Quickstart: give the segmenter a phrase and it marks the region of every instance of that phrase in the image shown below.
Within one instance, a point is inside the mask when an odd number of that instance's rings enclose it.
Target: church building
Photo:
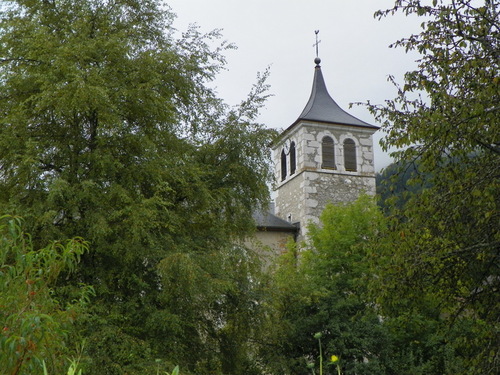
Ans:
[[[308,222],[319,223],[319,217],[328,203],[336,204],[354,201],[362,192],[375,195],[375,177],[373,143],[373,134],[378,128],[351,115],[339,107],[328,92],[321,69],[321,60],[317,57],[315,61],[315,70],[310,98],[298,119],[282,132],[272,146],[272,154],[276,182],[274,212],[256,217],[257,225],[259,229],[257,236],[269,236],[271,232],[280,232],[281,236],[295,230],[294,236],[300,240],[306,238]],[[280,225],[266,227],[266,222]]]

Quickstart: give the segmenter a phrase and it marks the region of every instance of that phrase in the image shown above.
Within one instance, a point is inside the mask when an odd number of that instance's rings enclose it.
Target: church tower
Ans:
[[[281,133],[278,140],[274,142],[272,149],[276,182],[275,215],[291,223],[300,223],[300,237],[305,238],[308,222],[318,223],[320,215],[327,203],[336,204],[355,200],[361,192],[375,195],[375,178],[372,134],[379,128],[360,120],[341,109],[328,93],[320,66],[321,61],[317,56],[311,95],[304,109],[297,120]]]

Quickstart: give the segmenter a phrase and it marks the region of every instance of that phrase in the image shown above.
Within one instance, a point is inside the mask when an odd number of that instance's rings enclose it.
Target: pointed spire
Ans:
[[[316,66],[313,81],[313,86],[309,100],[301,114],[296,122],[300,120],[304,120],[331,123],[376,128],[377,127],[360,120],[341,109],[328,93],[322,73],[320,64],[322,60],[318,57],[314,59]]]

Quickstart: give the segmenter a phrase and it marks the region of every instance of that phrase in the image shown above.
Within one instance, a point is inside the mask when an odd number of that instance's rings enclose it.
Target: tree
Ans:
[[[320,354],[315,334],[320,332],[325,360],[333,355],[339,356],[343,374],[385,374],[385,366],[391,342],[368,295],[366,278],[369,278],[370,266],[371,242],[384,227],[384,219],[373,198],[363,194],[357,201],[340,206],[327,205],[320,218],[320,225],[311,225],[309,230],[310,240],[305,248],[297,254],[291,251],[284,256],[283,263],[278,269],[276,275],[278,296],[276,310],[278,315],[272,324],[278,332],[271,342],[277,346],[271,351],[275,357],[270,360],[277,369],[276,373],[307,373],[307,363],[316,361]]]
[[[22,230],[22,223],[20,219],[2,215],[0,223],[0,326],[2,330],[0,334],[0,366],[4,374],[16,375],[42,373],[43,366],[52,373],[61,373],[66,367],[67,356],[74,355],[75,343],[68,342],[66,333],[71,329],[74,322],[82,313],[92,293],[92,288],[83,285],[76,299],[70,304],[62,305],[54,294],[55,283],[64,273],[75,269],[81,256],[88,250],[88,244],[78,238],[62,242],[53,241],[44,249],[34,249],[29,235]]]
[[[407,201],[408,197],[416,194],[420,194],[423,190],[429,187],[429,176],[425,176],[418,167],[418,163],[412,163],[407,164],[399,163],[393,163],[386,167],[381,172],[376,174],[376,191],[379,198],[377,202],[384,212],[388,214],[395,208],[401,209]],[[421,181],[428,181],[423,184],[415,181],[416,176]]]
[[[378,119],[383,122],[388,135],[383,142],[384,148],[395,147],[400,149],[393,154],[401,164],[418,163],[417,174],[413,181],[428,185],[420,194],[415,194],[402,209],[394,212],[396,222],[393,228],[393,245],[384,256],[392,258],[390,264],[382,275],[380,286],[387,306],[393,304],[402,296],[426,296],[437,301],[442,315],[448,317],[448,327],[468,327],[461,336],[453,337],[454,344],[465,359],[464,373],[498,373],[500,366],[499,306],[498,295],[500,276],[499,250],[500,246],[500,128],[498,123],[500,106],[499,73],[500,34],[499,7],[497,1],[454,0],[450,2],[409,0],[396,2],[392,9],[378,12],[377,16],[382,17],[396,12],[423,17],[421,32],[396,42],[392,45],[421,53],[416,70],[405,73],[403,86],[392,80],[397,90],[397,97],[381,105],[368,105]]]
[[[190,358],[188,363],[179,363],[184,370],[196,370],[200,347],[189,345],[190,335],[178,336],[183,316],[192,308],[207,319],[223,324],[220,315],[212,315],[211,306],[226,301],[224,296],[234,289],[238,274],[230,268],[209,268],[213,253],[221,260],[221,266],[230,267],[232,244],[253,229],[251,213],[257,206],[267,204],[269,171],[266,148],[273,134],[254,121],[266,97],[266,73],[260,75],[248,98],[235,108],[228,108],[207,85],[224,66],[223,50],[232,47],[224,42],[212,49],[219,36],[216,31],[203,36],[196,28],[191,28],[179,39],[174,38],[173,17],[162,3],[152,0],[121,0],[45,1],[19,0],[10,2],[1,8],[0,60],[0,209],[23,217],[36,245],[42,245],[52,238],[84,237],[92,245],[69,282],[94,284],[93,318],[81,327],[81,334],[88,338],[87,352],[93,353],[93,371],[110,374],[154,369],[155,359],[167,355],[157,352],[169,335],[176,337],[175,345],[183,350],[181,359]],[[184,257],[196,261],[186,276],[194,280],[204,279],[208,292],[205,311],[193,296],[184,295],[185,312],[173,311],[177,302],[164,286],[166,263]],[[164,311],[163,330],[151,331],[160,311]],[[217,334],[193,328],[199,338]],[[201,349],[207,353],[221,353],[208,346]],[[100,351],[109,342],[114,342],[115,347]],[[169,285],[180,280],[169,276]],[[120,337],[120,343],[110,339]]]

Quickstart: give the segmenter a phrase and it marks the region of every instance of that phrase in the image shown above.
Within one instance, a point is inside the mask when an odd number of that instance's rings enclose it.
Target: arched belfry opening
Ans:
[[[292,141],[290,147],[290,175],[294,175],[296,171],[296,149],[295,142]]]
[[[322,159],[322,163],[321,167],[324,169],[336,169],[335,158],[335,144],[333,139],[329,136],[324,136],[322,139],[321,147]]]
[[[348,138],[344,140],[343,148],[344,154],[344,167],[346,171],[350,171],[353,172],[357,171],[356,147],[354,140]]]
[[[284,149],[281,152],[281,181],[284,181],[287,177],[287,166],[286,153]]]

